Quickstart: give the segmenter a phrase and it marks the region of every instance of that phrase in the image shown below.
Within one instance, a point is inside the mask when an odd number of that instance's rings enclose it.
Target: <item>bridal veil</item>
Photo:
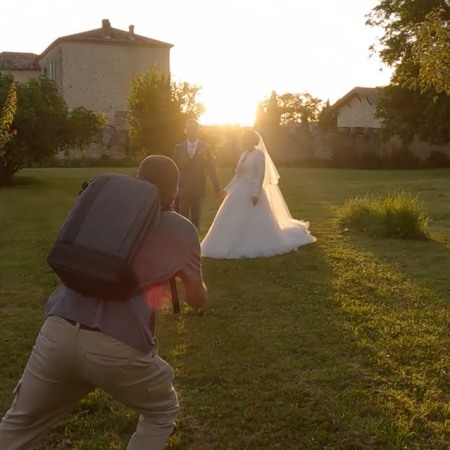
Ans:
[[[256,132],[258,135],[260,140],[256,147],[264,153],[265,157],[265,174],[263,182],[263,188],[266,192],[272,212],[278,224],[282,229],[288,226],[292,220],[292,216],[285,201],[278,184],[280,177],[279,173],[268,152],[263,139],[260,133]]]

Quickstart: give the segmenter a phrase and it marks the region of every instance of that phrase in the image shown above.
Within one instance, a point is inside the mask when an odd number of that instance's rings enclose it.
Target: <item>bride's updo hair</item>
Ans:
[[[248,129],[245,129],[242,133],[241,138],[246,140],[247,142],[251,143],[252,146],[257,146],[260,141],[260,137],[258,133],[249,127]]]

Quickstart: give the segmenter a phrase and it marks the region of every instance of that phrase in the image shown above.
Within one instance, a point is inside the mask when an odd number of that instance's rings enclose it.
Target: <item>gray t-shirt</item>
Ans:
[[[167,285],[168,281],[175,275],[189,282],[197,281],[202,279],[202,275],[199,238],[196,228],[185,218],[173,211],[166,211],[161,214],[161,219],[159,225],[148,233],[136,258],[135,270],[138,274],[142,286],[147,286],[144,293],[136,295],[126,300],[103,300],[85,296],[74,291],[64,286],[60,286],[48,299],[46,310],[47,316],[58,316],[81,323],[90,327],[96,327],[100,329],[106,334],[119,340],[141,351],[150,351],[154,345],[154,337],[151,327],[152,315],[156,313],[159,291],[155,286]]]

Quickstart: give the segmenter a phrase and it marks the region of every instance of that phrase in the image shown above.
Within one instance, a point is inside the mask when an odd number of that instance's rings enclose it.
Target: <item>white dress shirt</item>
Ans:
[[[194,156],[197,148],[198,140],[197,140],[193,142],[187,141],[187,148],[189,156],[192,159]]]

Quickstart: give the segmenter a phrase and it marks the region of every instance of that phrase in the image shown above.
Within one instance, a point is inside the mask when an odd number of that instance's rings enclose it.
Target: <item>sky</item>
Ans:
[[[252,125],[258,101],[267,99],[273,90],[278,94],[289,93],[308,93],[324,101],[335,102],[355,86],[374,87],[388,84],[392,71],[382,64],[376,55],[370,55],[369,46],[375,43],[382,31],[365,26],[365,16],[380,1],[374,0],[129,0],[124,1],[106,0],[1,0],[0,31],[0,51],[10,51],[40,53],[58,37],[100,28],[102,19],[109,19],[112,27],[127,30],[130,24],[135,25],[135,33],[173,44],[170,55],[171,73],[174,81],[190,83],[202,87],[198,98],[207,108],[200,121],[205,124],[231,124]]]

